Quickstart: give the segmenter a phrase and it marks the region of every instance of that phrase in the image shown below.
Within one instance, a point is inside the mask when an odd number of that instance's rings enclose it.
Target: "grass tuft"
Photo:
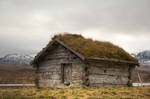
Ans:
[[[82,88],[64,89],[42,89],[38,90],[35,88],[31,88],[13,89],[6,89],[0,90],[0,99],[150,99],[150,87],[114,87],[106,87],[102,88]]]

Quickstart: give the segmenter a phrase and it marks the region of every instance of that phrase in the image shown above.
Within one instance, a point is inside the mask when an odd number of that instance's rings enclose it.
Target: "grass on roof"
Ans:
[[[137,60],[124,50],[118,46],[115,45],[109,42],[95,41],[91,39],[87,38],[85,38],[81,35],[74,34],[70,34],[66,33],[68,34],[59,34],[54,36],[53,39],[56,38],[57,38],[62,41],[67,45],[84,56],[87,58],[87,57],[91,57],[106,58],[112,58],[122,60],[129,61],[138,62]]]

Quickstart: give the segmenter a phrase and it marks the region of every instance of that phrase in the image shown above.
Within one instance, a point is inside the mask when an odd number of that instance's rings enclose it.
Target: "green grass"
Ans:
[[[59,34],[52,37],[54,38],[52,39],[57,38],[62,41],[67,45],[76,51],[83,55],[87,58],[91,57],[108,58],[112,58],[116,59],[129,61],[138,62],[135,58],[134,58],[128,53],[124,50],[118,46],[115,45],[109,42],[95,41],[91,39],[84,38],[83,36],[75,34]]]
[[[9,89],[1,90],[0,93],[0,99],[150,99],[150,87],[115,87],[117,88],[109,87],[105,87],[103,88],[81,88],[63,89],[50,89],[44,88],[46,89],[27,88],[19,89],[15,90],[13,89]]]

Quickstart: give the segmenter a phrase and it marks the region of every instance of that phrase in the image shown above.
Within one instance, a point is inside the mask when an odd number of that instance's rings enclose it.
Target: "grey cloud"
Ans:
[[[146,46],[150,43],[149,36],[150,38],[150,10],[149,12],[150,6],[150,0],[1,0],[0,3],[0,40],[0,44],[11,50],[11,48],[15,49],[29,49],[29,50],[33,49],[38,50],[44,45],[48,42],[49,38],[57,32],[66,32],[81,33],[87,37],[92,37],[93,39],[104,40],[108,40],[120,45],[132,53],[133,42],[143,42],[139,45],[136,45],[137,50],[140,49],[141,45]],[[132,37],[131,41],[122,41],[119,39],[119,35]],[[11,45],[7,42],[9,41],[12,42]],[[10,40],[13,36],[14,40]],[[142,39],[144,35],[145,39]],[[148,47],[142,47],[146,49]],[[120,42],[122,43],[117,43],[117,41]],[[139,38],[137,41],[137,37]]]
[[[9,0],[11,2],[7,2],[6,5],[8,4],[11,7],[5,8],[11,10],[3,17],[7,17],[10,13],[13,16],[6,19],[10,19],[9,23],[9,25],[12,20],[14,20],[12,23],[15,25],[14,23],[16,22],[19,24],[24,24],[26,23],[28,24],[24,25],[27,27],[31,25],[27,25],[33,23],[27,23],[31,20],[34,15],[35,14],[39,13],[40,14],[45,14],[46,17],[52,18],[52,22],[48,22],[47,24],[47,28],[53,27],[53,23],[57,29],[66,27],[62,27],[66,25],[73,30],[81,30],[85,29],[86,30],[87,28],[98,29],[102,27],[109,28],[113,34],[113,30],[115,32],[125,31],[127,32],[132,31],[133,33],[137,31],[137,30],[144,31],[149,31],[150,25],[150,19],[149,21],[150,13],[149,14],[150,5],[149,7],[150,1],[148,0],[122,0],[116,1],[112,0],[108,1],[100,0],[81,0],[83,1],[79,0],[74,1],[70,0],[40,0],[21,0],[23,1],[17,0]]]

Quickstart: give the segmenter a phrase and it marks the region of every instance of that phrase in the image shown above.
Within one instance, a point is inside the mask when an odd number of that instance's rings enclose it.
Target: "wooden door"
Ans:
[[[67,85],[70,85],[72,76],[72,64],[68,63],[70,64],[62,64],[62,82]]]

